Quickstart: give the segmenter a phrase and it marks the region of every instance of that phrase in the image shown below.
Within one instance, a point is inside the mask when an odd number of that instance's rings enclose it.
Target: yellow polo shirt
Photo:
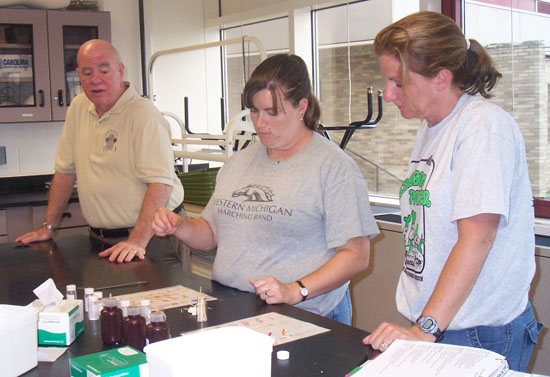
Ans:
[[[74,98],[68,110],[56,156],[55,171],[67,174],[76,174],[79,199],[84,216],[91,227],[109,228],[134,227],[139,214],[148,183],[162,183],[172,186],[173,190],[167,208],[174,209],[183,201],[183,188],[174,170],[174,156],[171,144],[170,126],[156,107],[148,100],[139,96],[131,84],[125,83],[128,87],[112,108],[99,119],[95,106],[83,93]]]

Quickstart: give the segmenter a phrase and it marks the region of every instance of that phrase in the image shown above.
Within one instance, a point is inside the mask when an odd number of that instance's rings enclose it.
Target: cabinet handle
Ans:
[[[61,90],[58,90],[58,103],[61,108],[64,105],[63,100],[63,90],[59,89]]]
[[[39,105],[40,107],[44,107],[45,103],[44,98],[45,100],[44,94],[44,90],[39,90],[38,92],[40,97],[40,101]]]
[[[69,212],[64,212],[61,217],[64,218],[71,218],[72,216],[73,215]]]

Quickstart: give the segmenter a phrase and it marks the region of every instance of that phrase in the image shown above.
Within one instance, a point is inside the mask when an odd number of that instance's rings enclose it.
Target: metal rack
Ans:
[[[178,115],[171,112],[162,112],[164,116],[174,120],[180,128],[182,137],[178,139],[172,139],[175,157],[183,159],[184,170],[187,170],[187,161],[192,159],[221,162],[225,162],[234,151],[245,147],[256,139],[252,122],[248,120],[249,110],[243,110],[225,125],[222,125],[220,134],[197,133],[191,132],[189,127],[187,97],[185,100],[185,122]],[[259,40],[252,36],[243,36],[239,38],[163,50],[154,53],[148,62],[147,75],[147,87],[151,89],[150,99],[154,99],[153,71],[154,65],[159,57],[220,46],[239,44],[243,46],[243,59],[244,57],[244,44],[249,42],[255,45],[260,55],[262,61],[268,56]],[[212,147],[218,147],[209,149],[202,148],[203,146]],[[224,122],[222,115],[222,123]]]

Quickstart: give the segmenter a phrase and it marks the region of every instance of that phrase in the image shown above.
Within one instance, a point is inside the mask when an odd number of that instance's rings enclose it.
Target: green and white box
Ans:
[[[44,346],[68,346],[84,331],[83,312],[83,304],[82,300],[63,300],[57,305],[53,305],[43,306],[39,300],[35,300],[30,305],[38,310],[38,344]]]
[[[145,354],[129,346],[125,346],[115,349],[107,350],[100,352],[70,359],[70,373],[71,377],[113,377],[117,376],[132,377],[149,377],[149,369]]]

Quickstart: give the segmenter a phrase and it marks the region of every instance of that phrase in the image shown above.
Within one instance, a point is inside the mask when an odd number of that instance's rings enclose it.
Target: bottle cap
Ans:
[[[74,284],[68,284],[70,285],[66,285],[66,290],[69,291],[76,291],[76,285]]]
[[[122,307],[129,307],[130,305],[130,300],[120,300],[119,302],[119,306]]]
[[[116,307],[117,305],[117,300],[114,298],[107,298],[104,303],[105,307]]]
[[[150,306],[150,300],[148,299],[143,299],[140,301],[140,305],[143,306]]]
[[[89,287],[84,289],[84,294],[90,294],[94,293],[94,289],[93,287]]]
[[[280,360],[288,360],[289,358],[289,351],[285,350],[279,350],[281,351],[277,351],[277,359]]]
[[[98,301],[98,297],[94,295],[93,295],[89,297],[89,302],[96,302]]]
[[[128,315],[135,316],[140,314],[140,308],[136,306],[130,306],[128,309]]]
[[[95,291],[94,295],[98,297],[100,299],[104,298],[103,297],[103,292],[101,291]]]
[[[162,322],[166,321],[166,316],[164,312],[160,311],[155,311],[151,313],[151,317],[150,318],[151,322]]]

